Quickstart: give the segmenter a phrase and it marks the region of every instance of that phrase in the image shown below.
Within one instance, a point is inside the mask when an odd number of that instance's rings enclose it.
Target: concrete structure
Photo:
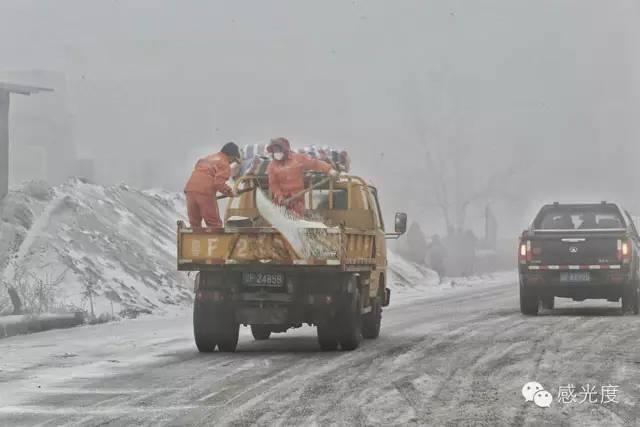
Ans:
[[[0,200],[8,193],[9,175],[9,119],[10,95],[13,94],[29,95],[43,91],[52,91],[51,89],[0,82]]]
[[[0,81],[5,81],[32,86],[51,88],[55,92],[41,93],[34,99],[23,97],[13,97],[11,101],[11,123],[9,137],[11,141],[9,185],[35,180],[42,180],[51,185],[57,185],[78,174],[78,166],[76,162],[79,156],[75,144],[75,118],[69,107],[67,88],[68,84],[65,74],[57,71],[38,69],[0,70]]]

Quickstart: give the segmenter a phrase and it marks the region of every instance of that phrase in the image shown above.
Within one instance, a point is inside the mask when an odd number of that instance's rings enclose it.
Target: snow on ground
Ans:
[[[69,309],[90,310],[86,287],[91,284],[94,293],[93,302],[95,313],[118,313],[123,310],[165,313],[191,301],[190,280],[185,274],[176,271],[175,256],[175,221],[184,217],[184,200],[181,195],[160,190],[139,191],[125,185],[106,187],[90,184],[74,178],[61,186],[50,187],[40,182],[27,183],[10,192],[0,203],[0,280],[32,293],[38,285],[55,289],[45,303],[48,310]],[[4,288],[0,294],[0,312],[11,308]],[[50,287],[59,278],[61,283]]]
[[[417,299],[432,298],[442,295],[458,293],[469,287],[477,287],[481,286],[488,287],[516,281],[517,275],[516,271],[508,272],[501,272],[477,276],[453,278],[444,277],[441,283],[437,273],[423,265],[412,263],[388,249],[387,253],[388,261],[388,285],[392,292],[391,302],[396,305],[408,304]]]
[[[355,352],[320,352],[314,328],[302,328],[255,342],[247,329],[242,327],[238,353],[199,354],[193,344],[190,315],[162,318],[158,316],[8,338],[0,341],[0,425],[413,425],[476,425],[480,426],[597,425],[617,426],[640,425],[637,397],[640,353],[632,344],[640,338],[639,316],[621,316],[618,305],[599,301],[580,303],[561,300],[555,310],[544,310],[536,317],[522,316],[518,308],[517,285],[512,279],[501,282],[498,275],[492,280],[470,279],[470,286],[443,288],[440,296],[398,305],[394,302],[384,310],[381,336],[376,340],[366,340]],[[558,389],[574,383],[578,394],[583,385],[618,387],[616,402],[587,401],[561,402]],[[538,381],[555,397],[549,408],[541,408],[523,398],[521,388],[528,381]]]

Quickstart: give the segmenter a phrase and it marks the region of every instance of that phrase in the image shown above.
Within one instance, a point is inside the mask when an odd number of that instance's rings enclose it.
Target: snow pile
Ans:
[[[440,286],[438,274],[423,265],[412,262],[394,252],[387,250],[388,267],[387,276],[388,286],[392,292],[391,303],[396,304],[400,303],[403,304],[414,300],[420,298],[438,293],[442,290],[444,286]]]
[[[0,280],[17,288],[26,304],[40,311],[67,309],[79,309],[90,311],[91,300],[96,314],[104,313],[167,312],[171,308],[191,301],[190,281],[185,274],[176,271],[176,219],[183,219],[185,209],[183,195],[156,190],[142,191],[132,189],[127,186],[104,187],[73,179],[62,185],[52,188],[43,183],[35,182],[28,183],[10,192],[0,203]],[[7,311],[11,307],[5,287],[0,288],[0,311]]]
[[[388,273],[387,278],[389,287],[392,291],[391,301],[393,305],[411,303],[417,299],[430,298],[445,294],[459,293],[471,287],[489,287],[517,281],[517,271],[504,271],[466,277],[443,278],[441,283],[437,273],[423,265],[412,262],[387,249],[388,267]]]
[[[388,271],[388,279],[390,287],[397,289],[405,288],[428,287],[436,286],[440,283],[437,273],[423,265],[414,263],[387,249]]]

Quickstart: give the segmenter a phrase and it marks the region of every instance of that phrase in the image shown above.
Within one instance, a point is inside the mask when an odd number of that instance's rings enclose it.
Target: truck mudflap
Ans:
[[[385,297],[382,306],[385,307],[389,305],[390,303],[391,293],[391,289],[387,288],[385,288]]]

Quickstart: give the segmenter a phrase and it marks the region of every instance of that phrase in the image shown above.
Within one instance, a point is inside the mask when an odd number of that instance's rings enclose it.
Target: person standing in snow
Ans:
[[[427,248],[427,252],[429,257],[429,262],[432,269],[438,274],[440,283],[442,283],[443,278],[445,274],[445,260],[447,252],[445,247],[441,241],[439,235],[435,234]]]
[[[234,196],[233,191],[226,183],[231,174],[231,164],[240,161],[240,152],[238,146],[232,141],[223,146],[220,152],[205,157],[198,160],[184,190],[186,195],[187,211],[190,224],[193,229],[198,230],[202,229],[203,218],[207,227],[222,228],[222,222],[220,218],[216,195],[219,192],[227,196]]]
[[[471,230],[466,230],[462,236],[461,250],[462,266],[463,270],[462,272],[463,276],[467,277],[472,276],[475,272],[476,253],[477,239],[474,234]]]
[[[275,203],[286,207],[290,212],[302,218],[304,214],[304,197],[300,196],[293,200],[287,202],[286,200],[299,193],[304,190],[304,172],[311,171],[326,173],[332,176],[338,176],[338,172],[331,167],[331,165],[326,162],[312,158],[306,154],[296,153],[291,150],[289,141],[285,137],[273,138],[267,147],[267,151],[272,155],[273,160],[267,168],[268,184]]]

